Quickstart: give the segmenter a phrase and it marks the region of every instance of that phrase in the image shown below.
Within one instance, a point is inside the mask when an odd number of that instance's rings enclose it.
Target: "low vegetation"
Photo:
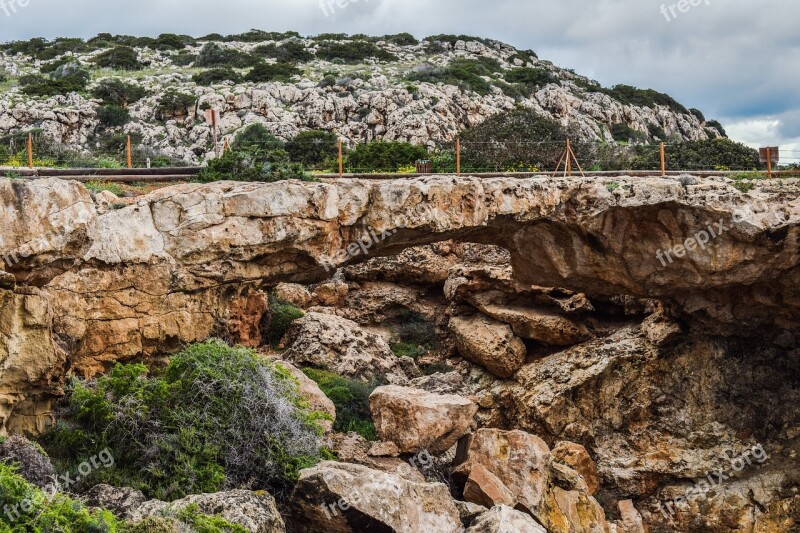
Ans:
[[[328,371],[310,368],[306,368],[302,371],[311,379],[317,383],[322,391],[334,404],[336,408],[336,419],[333,430],[341,432],[356,432],[370,442],[377,439],[376,432],[369,408],[369,396],[380,383],[376,382],[369,383],[344,377]]]
[[[321,430],[317,423],[325,415],[309,412],[306,403],[298,396],[296,383],[285,370],[262,359],[251,350],[231,347],[217,339],[188,347],[172,359],[164,371],[150,371],[142,364],[117,365],[106,375],[94,381],[73,383],[69,391],[68,402],[57,426],[46,436],[45,445],[51,456],[71,465],[108,447],[115,459],[116,468],[94,472],[92,481],[136,487],[156,499],[171,500],[191,494],[237,488],[282,490],[295,480],[300,469],[310,466],[326,455],[318,440]]]

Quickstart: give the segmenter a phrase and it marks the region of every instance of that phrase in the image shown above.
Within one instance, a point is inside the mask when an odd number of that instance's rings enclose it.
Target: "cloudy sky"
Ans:
[[[238,33],[253,28],[275,31],[294,30],[308,35],[326,32],[366,33],[376,35],[409,31],[419,37],[441,33],[467,34],[495,38],[524,49],[533,49],[540,57],[589,76],[608,86],[623,83],[666,91],[688,107],[695,107],[723,123],[731,137],[755,146],[782,145],[784,162],[800,161],[800,6],[796,0],[685,0],[683,12],[675,0],[363,0],[137,0],[0,0],[0,40],[25,39],[36,36],[91,36],[100,32],[151,35],[167,32],[199,36],[211,33]],[[331,4],[323,12],[321,1]]]

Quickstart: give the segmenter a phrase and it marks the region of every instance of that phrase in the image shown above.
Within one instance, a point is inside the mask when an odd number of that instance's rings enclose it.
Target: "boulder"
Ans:
[[[334,280],[317,285],[313,290],[312,297],[313,302],[317,305],[337,307],[342,305],[349,292],[349,288],[347,284],[339,280]]]
[[[91,488],[83,495],[82,499],[87,506],[106,509],[111,511],[117,516],[124,519],[130,518],[132,516],[137,516],[137,511],[148,501],[146,497],[141,491],[128,487],[116,487],[106,484],[98,484]]]
[[[566,441],[559,441],[555,446],[552,451],[553,460],[568,466],[579,473],[584,479],[591,495],[595,494],[599,488],[600,484],[600,480],[596,465],[586,449],[582,446],[578,444]]]
[[[508,378],[524,365],[527,352],[525,345],[520,339],[514,336],[511,327],[503,323],[484,316],[473,316],[469,317],[452,317],[449,323],[449,328],[454,337],[455,342],[461,356],[468,360],[485,368],[495,375],[501,378]]]
[[[244,490],[231,490],[231,491],[208,494],[191,495],[169,503],[157,500],[147,501],[130,514],[129,518],[133,521],[138,521],[150,516],[158,516],[165,512],[176,512],[191,505],[196,505],[200,513],[210,515],[218,515],[230,522],[241,526],[251,533],[284,533],[286,530],[284,522],[278,511],[274,498],[269,494],[263,491],[255,492]]]
[[[475,520],[478,516],[484,513],[488,510],[486,507],[470,502],[456,500],[455,504],[460,516],[462,524],[466,527],[469,527]]]
[[[467,533],[549,533],[529,515],[514,509],[506,505],[498,505],[478,516],[471,527],[466,530]]]
[[[504,505],[513,506],[516,502],[514,495],[505,485],[504,483],[481,464],[477,464],[471,469],[464,488],[464,497],[467,501],[490,508],[496,505]]]
[[[370,409],[378,436],[381,440],[394,442],[402,453],[414,453],[425,450],[434,454],[445,452],[470,430],[473,417],[479,408],[471,401],[460,396],[434,394],[419,389],[397,386],[383,386],[377,388],[370,396]]]
[[[647,339],[653,344],[657,346],[666,346],[674,343],[681,338],[682,330],[680,325],[669,317],[663,309],[660,309],[646,318],[642,325],[642,331]]]
[[[302,309],[306,309],[311,304],[312,296],[305,286],[291,283],[280,283],[274,288],[273,293],[276,298]]]
[[[398,359],[391,350],[388,344],[381,336],[367,331],[354,322],[334,315],[312,312],[308,312],[305,316],[295,321],[287,332],[288,348],[283,357],[293,364],[306,365],[329,370],[344,376],[368,381],[383,376],[391,383],[405,383],[407,379]]]
[[[343,532],[380,531],[455,533],[463,530],[458,510],[450,495],[448,487],[439,483],[419,483],[406,480],[396,475],[378,471],[361,465],[324,461],[314,467],[302,470],[289,502],[290,511],[288,521],[293,530],[301,533],[322,531]]]

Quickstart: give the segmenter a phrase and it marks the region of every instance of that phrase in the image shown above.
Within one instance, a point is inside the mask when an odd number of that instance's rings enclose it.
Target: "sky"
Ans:
[[[522,49],[533,49],[539,57],[593,78],[607,86],[624,83],[668,93],[688,107],[698,108],[709,118],[717,118],[725,127],[730,137],[753,146],[782,146],[782,162],[800,162],[800,4],[797,0],[343,0],[139,0],[135,2],[114,0],[0,0],[0,41],[56,36],[87,37],[103,32],[142,36],[175,33],[201,36],[210,33],[239,33],[255,28],[271,31],[295,30],[304,35],[324,33],[364,33],[372,35],[408,32],[420,37],[441,33],[473,35],[501,40]]]

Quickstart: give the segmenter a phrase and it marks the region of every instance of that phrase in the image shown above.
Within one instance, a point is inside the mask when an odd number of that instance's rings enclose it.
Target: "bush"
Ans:
[[[155,115],[158,120],[165,120],[189,115],[188,114],[188,108],[196,106],[197,101],[197,97],[193,95],[178,92],[173,89],[169,89],[160,98],[155,109]]]
[[[594,92],[602,92],[608,95],[624,104],[651,108],[660,105],[666,106],[675,112],[685,114],[689,114],[689,110],[679,103],[669,95],[650,89],[641,89],[628,85],[617,85],[610,89],[600,88],[588,89]]]
[[[384,35],[381,39],[390,43],[400,46],[411,46],[419,44],[419,40],[409,33],[398,33],[400,34],[388,35]]]
[[[221,83],[227,81],[237,83],[241,81],[241,76],[231,68],[216,68],[197,73],[192,77],[192,81],[199,85],[208,86],[217,83]]]
[[[550,83],[558,83],[558,79],[551,72],[544,69],[534,68],[517,68],[505,73],[505,79],[507,82],[522,85],[526,87],[529,94],[537,89]]]
[[[379,384],[378,382],[367,383],[357,380],[347,378],[328,371],[310,368],[306,368],[302,371],[311,379],[316,382],[322,391],[334,404],[336,408],[336,419],[334,423],[334,431],[347,432],[353,431],[359,434],[369,441],[377,440],[375,428],[371,418],[369,406],[369,396]]]
[[[427,158],[428,152],[424,147],[402,142],[377,141],[368,143],[358,144],[353,150],[348,153],[348,164],[351,169],[358,172],[394,172],[403,166],[412,165],[418,160]]]
[[[293,322],[305,315],[302,310],[288,303],[272,297],[270,299],[270,309],[271,315],[267,335],[267,340],[273,347],[277,347]]]
[[[380,61],[385,61],[389,62],[399,60],[396,56],[380,48],[374,44],[364,41],[334,42],[324,42],[320,44],[316,55],[318,59],[329,61],[340,61],[346,63],[359,63],[370,58],[374,58]]]
[[[55,77],[55,72],[52,78],[48,78],[34,75],[25,77],[20,79],[20,83],[23,87],[22,92],[27,95],[32,96],[46,96],[64,95],[73,92],[80,92],[84,90],[90,78],[89,73],[83,70],[79,70],[71,74]]]
[[[248,126],[239,132],[236,136],[231,146],[232,150],[237,151],[247,151],[257,154],[265,154],[277,150],[282,150],[285,146],[283,142],[272,134],[264,125],[255,123]]]
[[[112,105],[104,105],[99,108],[97,113],[98,119],[101,125],[107,128],[119,127],[128,123],[131,117],[127,109],[121,106],[110,104]]]
[[[314,54],[310,52],[302,42],[296,41],[289,41],[279,45],[273,43],[266,45],[260,45],[253,50],[253,55],[277,59],[279,62],[296,64],[310,61],[314,59]]]
[[[304,164],[307,167],[314,167],[318,168],[331,158],[337,157],[338,151],[338,139],[335,133],[315,130],[302,131],[295,137],[286,143],[286,149],[292,161]]]
[[[282,150],[259,155],[246,151],[228,150],[220,158],[211,160],[206,168],[202,169],[197,179],[200,182],[227,181],[242,181],[273,182],[291,179],[309,181],[314,180],[304,172],[302,165],[289,163],[287,154]]]
[[[230,42],[252,42],[275,41],[281,41],[292,38],[299,38],[301,37],[299,33],[291,31],[287,32],[267,32],[262,30],[252,29],[245,33],[226,36],[223,40]]]
[[[705,123],[706,121],[704,114],[699,110],[695,108],[691,108],[690,110],[689,108],[689,112],[697,118],[701,123]]]
[[[143,98],[146,94],[146,90],[136,85],[128,83],[116,78],[109,78],[101,81],[92,91],[92,96],[103,101],[104,104],[125,107]]]
[[[238,487],[250,489],[283,488],[295,480],[300,469],[313,466],[323,455],[318,438],[321,430],[315,421],[323,415],[308,412],[306,404],[297,394],[297,384],[286,371],[261,358],[251,350],[231,347],[217,339],[190,346],[173,358],[163,373],[149,375],[144,364],[117,365],[106,375],[92,382],[76,382],[72,385],[66,416],[45,439],[53,455],[76,462],[107,447],[115,459],[116,468],[92,473],[101,482],[120,483],[142,489],[150,496],[170,500],[201,492],[215,492],[227,487]]]
[[[19,435],[13,435],[5,439],[0,446],[0,457],[5,463],[17,465],[17,472],[28,482],[43,488],[53,481],[56,475],[55,469],[44,451],[40,446]]]
[[[166,34],[162,34],[157,37],[153,43],[153,47],[159,50],[179,50],[183,49],[188,45],[192,45],[196,42],[194,38],[186,35]]]
[[[462,170],[483,170],[500,171],[510,168],[526,168],[555,169],[565,149],[565,141],[568,136],[575,138],[580,137],[565,129],[558,123],[549,118],[538,115],[535,111],[525,108],[520,108],[496,115],[462,134]],[[574,149],[579,160],[590,159],[591,154],[589,145],[575,143]]]
[[[687,141],[674,145],[667,146],[666,162],[668,170],[694,170],[726,167],[732,170],[753,170],[759,168],[759,158],[758,151],[741,144],[725,138],[717,138],[712,140]],[[630,169],[652,169],[660,167],[659,154],[658,150],[648,149],[648,147],[638,147],[630,163]]]
[[[717,130],[722,137],[726,137],[727,139],[727,134],[724,128],[721,123],[715,120],[711,120],[706,123],[708,127]]]
[[[279,63],[273,64],[259,63],[244,77],[246,81],[257,83],[274,82],[290,82],[293,76],[301,74],[301,71],[292,65],[287,63]]]
[[[456,59],[444,68],[436,68],[408,73],[405,77],[406,80],[419,82],[438,83],[457,86],[465,91],[470,90],[482,95],[488,95],[492,86],[481,76],[491,76],[492,72],[484,63],[478,60],[466,59]]]
[[[647,135],[632,128],[626,124],[622,123],[614,123],[610,129],[613,139],[618,142],[641,141],[647,140]]]
[[[100,54],[92,61],[100,67],[124,70],[140,70],[145,66],[139,62],[137,52],[129,46],[118,46]]]
[[[210,42],[203,46],[194,62],[196,67],[207,67],[244,68],[252,65],[256,62],[250,55],[235,49],[224,48],[215,42]]]

